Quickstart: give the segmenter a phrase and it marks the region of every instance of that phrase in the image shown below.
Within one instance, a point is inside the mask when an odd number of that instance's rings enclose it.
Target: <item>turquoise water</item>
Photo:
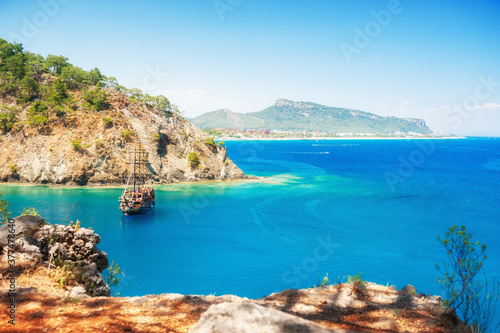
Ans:
[[[38,186],[0,186],[0,190],[16,215],[27,207],[33,207],[51,223],[67,223],[79,219],[84,227],[92,227],[102,238],[99,248],[107,252],[110,259],[120,264],[125,275],[115,291],[127,296],[174,292],[189,294],[229,294],[257,298],[288,288],[305,288],[317,283],[319,275],[329,274],[332,281],[362,272],[366,280],[401,287],[411,282],[419,292],[439,294],[434,263],[444,260],[444,252],[435,239],[454,224],[465,224],[475,237],[488,245],[485,272],[500,279],[500,196],[500,140],[469,138],[460,140],[412,141],[398,140],[275,141],[226,142],[230,157],[248,174],[271,177],[264,182],[247,182],[188,184],[157,187],[157,210],[144,216],[123,217],[117,205],[121,189],[53,188]]]

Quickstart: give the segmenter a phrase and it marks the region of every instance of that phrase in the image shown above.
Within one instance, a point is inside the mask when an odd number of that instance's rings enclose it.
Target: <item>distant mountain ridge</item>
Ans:
[[[431,134],[432,132],[426,125],[423,119],[410,118],[382,117],[371,113],[358,110],[326,106],[309,102],[297,102],[279,98],[273,105],[261,111],[248,113],[236,113],[226,109],[209,112],[189,120],[202,129],[274,130],[293,131],[315,131],[339,133],[375,133],[387,134],[399,132],[410,133]]]

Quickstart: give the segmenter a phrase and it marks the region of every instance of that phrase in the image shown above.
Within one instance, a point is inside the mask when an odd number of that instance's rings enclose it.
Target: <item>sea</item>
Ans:
[[[119,209],[120,188],[78,188],[2,185],[0,191],[15,216],[31,206],[50,223],[67,224],[78,219],[83,227],[90,227],[103,238],[98,248],[106,252],[110,262],[118,263],[121,268],[120,284],[111,291],[124,296],[170,293],[216,295],[231,294],[251,298],[258,298],[290,288],[309,288],[319,284],[327,274],[330,283],[346,282],[349,277],[362,273],[363,280],[401,288],[410,283],[419,293],[443,295],[435,265],[446,260],[446,250],[436,239],[454,225],[464,225],[474,238],[488,246],[481,277],[500,279],[500,138],[466,138],[460,139],[397,140],[341,140],[225,141],[229,157],[248,175],[259,177],[242,181],[188,183],[156,186],[157,206],[153,212],[140,216],[124,217]]]

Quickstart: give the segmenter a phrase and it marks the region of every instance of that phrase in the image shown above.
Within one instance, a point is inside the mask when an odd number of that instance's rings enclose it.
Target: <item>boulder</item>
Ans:
[[[189,333],[256,333],[260,332],[273,333],[293,332],[294,333],[342,333],[355,332],[339,329],[333,330],[320,327],[312,322],[274,309],[264,307],[251,303],[221,303],[223,304],[212,305],[203,315],[200,319],[189,331]]]

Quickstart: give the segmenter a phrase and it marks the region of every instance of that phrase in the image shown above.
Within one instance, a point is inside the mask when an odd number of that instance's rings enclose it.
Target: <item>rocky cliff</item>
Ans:
[[[10,258],[6,255],[9,249],[14,255],[17,265],[30,264],[40,268],[48,268],[49,274],[53,281],[63,287],[76,287],[82,295],[93,296],[110,296],[110,288],[101,274],[108,266],[107,253],[99,250],[96,245],[102,240],[92,229],[80,228],[79,223],[69,226],[48,224],[41,216],[19,216],[0,227],[0,253],[3,262]],[[8,237],[11,233],[15,237]]]
[[[4,182],[21,182],[47,184],[88,185],[122,184],[127,175],[127,165],[132,159],[130,152],[132,148],[141,145],[147,153],[152,183],[166,183],[184,181],[193,181],[209,179],[216,180],[245,178],[244,173],[228,158],[226,147],[216,143],[198,128],[175,113],[166,113],[147,104],[134,101],[123,94],[112,89],[103,89],[107,94],[108,109],[98,112],[77,111],[69,114],[61,121],[53,121],[41,127],[26,126],[16,131],[11,131],[0,136],[0,180]],[[199,164],[194,166],[188,162],[188,155],[195,152],[199,160]],[[21,119],[26,118],[26,109],[19,114]],[[79,97],[75,92],[74,99],[78,101]]]

